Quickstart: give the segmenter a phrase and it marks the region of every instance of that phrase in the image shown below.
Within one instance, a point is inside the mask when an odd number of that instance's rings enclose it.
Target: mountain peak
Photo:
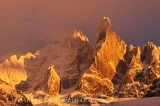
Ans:
[[[97,44],[101,44],[100,45],[105,41],[106,37],[107,36],[112,35],[108,33],[112,32],[112,25],[110,19],[107,17],[103,17],[100,21],[96,31],[96,34],[93,41],[93,49]]]
[[[84,44],[88,44],[89,43],[88,38],[82,33],[83,32],[78,29],[77,29],[73,31],[70,35],[66,37],[64,45],[67,47],[70,47],[75,48]]]
[[[112,27],[111,21],[110,21],[109,17],[104,16],[103,19],[102,18],[98,26],[97,31],[105,31],[105,32],[110,28]]]
[[[75,30],[74,30],[72,35],[74,39],[77,39],[78,38],[82,40],[83,41],[87,41],[88,43],[88,38],[84,35],[83,35],[82,31],[81,31],[77,29]]]
[[[14,55],[1,64],[0,65],[0,90],[0,98],[4,95],[2,102],[7,103],[3,105],[9,105],[12,101],[11,96],[13,97],[13,101],[20,99],[21,93],[21,89],[25,94],[25,96],[35,104],[33,105],[50,104],[61,105],[61,102],[63,102],[62,105],[72,104],[79,105],[80,102],[74,103],[69,100],[76,100],[76,98],[83,100],[80,104],[85,105],[85,102],[87,99],[87,104],[93,104],[90,100],[95,100],[94,104],[104,104],[105,105],[109,103],[106,99],[109,98],[117,100],[116,98],[135,98],[156,96],[160,96],[158,87],[160,82],[159,78],[160,78],[160,48],[150,42],[142,46],[135,47],[132,45],[127,46],[124,41],[120,39],[116,33],[112,29],[112,25],[110,19],[107,17],[102,17],[97,29],[94,39],[93,44],[90,44],[87,37],[78,29],[77,29],[72,32],[64,39],[60,41],[56,41],[37,51],[35,54],[29,53],[23,56],[18,56]],[[27,101],[23,95],[21,99]],[[10,98],[9,103],[5,98]],[[57,98],[58,102],[52,100]],[[27,103],[22,101],[24,106]],[[159,81],[157,84],[154,80]],[[41,101],[37,101],[40,97]],[[11,85],[14,89],[10,88]],[[65,100],[63,101],[59,101],[60,100]],[[7,83],[3,83],[3,81]],[[0,102],[1,105],[1,99]]]
[[[111,22],[109,18],[110,17],[104,16],[103,19],[104,20],[110,25],[111,25]]]

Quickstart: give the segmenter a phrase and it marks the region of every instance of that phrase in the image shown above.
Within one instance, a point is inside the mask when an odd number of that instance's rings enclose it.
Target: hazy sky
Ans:
[[[69,34],[72,30],[76,28],[80,28],[85,35],[92,39],[95,33],[95,31],[100,19],[104,16],[108,16],[111,20],[114,29],[123,40],[128,44],[140,45],[151,41],[157,45],[160,45],[160,0],[100,0],[1,0],[0,5],[0,56],[16,53],[17,54],[24,53],[28,51],[34,51],[44,46],[48,43],[56,39],[60,38],[64,38],[64,36]]]

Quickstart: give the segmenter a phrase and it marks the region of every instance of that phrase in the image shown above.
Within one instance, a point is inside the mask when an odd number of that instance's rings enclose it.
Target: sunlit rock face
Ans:
[[[129,46],[125,56],[126,56],[125,58],[128,65],[127,71],[125,75],[122,80],[120,85],[116,92],[117,93],[119,97],[143,97],[147,92],[152,84],[154,80],[158,79],[160,76],[160,52],[157,46],[156,46],[152,43],[149,42],[148,44],[138,47]]]
[[[110,80],[107,78],[103,78],[97,75],[89,74],[85,74],[87,73],[83,74],[83,76],[82,76],[80,84],[82,85],[80,85],[81,87],[81,91],[88,94],[94,94],[105,95],[109,95],[111,96],[113,94],[114,88],[112,83],[111,80]]]
[[[79,47],[80,46],[84,46],[82,45],[88,44],[88,38],[84,35],[83,34],[80,30],[75,30],[70,34],[72,35],[70,35],[65,38],[64,47],[66,48],[70,48],[74,49]]]
[[[97,27],[97,32],[94,39],[92,47],[94,52],[93,55],[93,61],[90,67],[86,73],[88,73],[83,75],[80,83],[82,92],[86,92],[96,94],[104,94],[108,95],[112,94],[114,89],[111,80],[112,80],[116,73],[117,67],[120,61],[123,61],[123,57],[126,51],[126,46],[124,42],[117,36],[115,32],[112,31],[112,27],[110,21],[107,17],[104,17],[100,22],[98,28]]]
[[[160,48],[150,42],[146,45],[135,47],[132,45],[127,46],[117,35],[112,29],[111,23],[108,17],[104,17],[100,22],[97,29],[93,40],[90,44],[88,38],[79,30],[74,30],[70,35],[63,39],[54,42],[37,51],[35,54],[28,53],[27,55],[18,58],[15,54],[0,65],[0,78],[4,81],[15,87],[20,90],[26,93],[32,93],[36,97],[47,95],[52,96],[56,96],[63,93],[67,91],[72,92],[72,93],[76,91],[85,93],[87,95],[101,95],[110,96],[112,95],[120,97],[144,97],[147,93],[154,81],[155,80],[160,78]]]
[[[43,74],[42,73],[40,77],[37,76],[37,78],[31,77],[34,81],[34,79],[39,79],[39,81],[37,82],[35,81],[29,82],[29,80],[25,81],[23,81],[19,84],[16,85],[16,88],[23,91],[28,91],[28,89],[31,93],[30,89],[31,90],[33,91],[31,92],[38,91],[38,92],[41,91],[47,94],[51,96],[57,96],[59,94],[60,90],[60,78],[56,71],[55,72],[54,66],[50,66],[48,69],[47,68]],[[36,95],[36,92],[35,93]]]
[[[28,100],[27,99],[23,93],[21,91],[17,90],[9,84],[4,81],[3,82],[0,78],[0,106],[33,106],[31,102]]]
[[[18,59],[16,55],[11,56],[10,58],[5,60],[1,65],[0,63],[0,78],[8,83],[12,85],[15,85],[21,82],[21,81],[25,81],[27,78],[26,71],[24,63],[26,59],[36,58],[36,56],[30,53],[27,54],[23,56],[20,56]]]
[[[48,68],[49,72],[48,84],[48,88],[49,90],[48,91],[49,95],[53,96],[57,96],[55,95],[59,94],[60,88],[60,78],[54,69],[54,67],[52,66]]]
[[[141,47],[142,49],[142,51],[141,58],[144,63],[144,64],[148,66],[146,69],[145,74],[146,75],[145,78],[146,83],[152,83],[154,79],[159,78],[160,78],[160,51],[159,51],[157,46],[156,46],[152,43],[149,42],[149,43]]]
[[[136,54],[133,56],[129,65],[128,68],[125,78],[125,82],[128,83],[133,83],[134,81],[135,76],[139,73],[142,72],[143,68],[143,66],[141,62],[140,53],[140,48],[138,47],[136,51]]]

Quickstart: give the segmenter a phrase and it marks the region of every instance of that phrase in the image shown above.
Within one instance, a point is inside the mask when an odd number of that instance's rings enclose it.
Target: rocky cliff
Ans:
[[[21,91],[17,90],[9,84],[4,81],[3,82],[0,78],[0,106],[33,106],[30,100],[29,101]]]
[[[24,56],[19,57],[19,58],[15,55],[8,59],[0,65],[0,78],[4,81],[15,87],[20,90],[26,93],[31,93],[36,94],[37,91],[41,91],[48,95],[52,96],[56,96],[65,92],[72,93],[76,91],[82,92],[86,94],[93,95],[117,96],[120,97],[143,97],[149,93],[151,89],[154,84],[154,81],[160,78],[160,47],[157,46],[150,42],[147,44],[141,46],[135,47],[132,45],[127,46],[124,41],[120,39],[114,31],[111,22],[108,17],[104,17],[100,22],[97,28],[96,33],[94,37],[93,42],[90,43],[88,39],[80,30],[76,30],[64,39],[63,40],[54,42],[39,50],[34,54],[30,53]]]
[[[49,79],[50,81],[49,76],[52,76],[52,74],[48,72],[48,67],[54,65],[55,72],[60,79],[59,90],[61,87],[61,91],[63,91],[63,89],[67,89],[72,87],[76,84],[77,84],[84,70],[86,70],[90,63],[90,57],[89,53],[91,52],[90,47],[90,45],[87,38],[81,31],[77,30],[70,34],[72,35],[67,36],[64,41],[58,42],[53,42],[55,43],[49,45],[38,51],[36,57],[31,59],[26,59],[25,64],[25,69],[27,74],[27,78],[26,81],[22,81],[21,83],[16,85],[17,88],[22,90],[23,91],[33,92],[38,90],[42,90],[47,93],[49,89],[48,88],[46,84]],[[59,86],[55,84],[56,85],[51,84],[51,86]],[[56,78],[51,79],[55,79],[56,81]]]
[[[94,94],[104,94],[109,95],[113,94],[114,90],[114,88],[112,82],[111,82],[116,73],[121,71],[121,69],[117,69],[119,63],[125,59],[123,58],[126,51],[126,45],[117,35],[113,30],[112,32],[112,26],[109,19],[106,17],[104,17],[100,22],[99,26],[98,26],[97,30],[92,47],[93,47],[93,60],[91,65],[84,75],[83,75],[80,83],[81,89],[84,92]]]
[[[117,91],[120,98],[121,97],[143,97],[147,92],[155,79],[158,79],[160,74],[160,52],[157,46],[150,42],[148,42],[148,44],[138,47],[134,47],[132,46],[128,47],[128,52],[131,52],[128,54],[126,54],[126,61],[128,65],[127,71],[124,76]]]
[[[37,54],[34,55],[30,53],[25,54],[27,55],[21,56],[19,58],[15,55],[11,56],[10,58],[5,60],[1,65],[0,63],[0,78],[4,80],[6,82],[12,85],[15,85],[21,82],[21,81],[25,81],[27,78],[27,76],[25,68],[25,61],[26,59],[30,59],[35,58]]]

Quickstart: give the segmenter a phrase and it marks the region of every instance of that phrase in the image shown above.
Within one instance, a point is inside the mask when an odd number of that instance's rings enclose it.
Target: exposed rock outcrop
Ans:
[[[158,79],[160,74],[160,55],[159,57],[160,52],[158,48],[154,44],[149,42],[147,45],[142,45],[144,46],[138,47],[136,48],[132,46],[128,47],[128,52],[126,52],[125,58],[127,63],[129,64],[128,67],[127,71],[117,90],[116,89],[116,94],[120,97],[143,97],[147,92],[152,84],[154,80]],[[137,94],[135,95],[136,94],[131,95],[130,92],[134,91],[132,90],[136,90],[133,92]],[[129,86],[127,85],[134,85],[134,89]],[[136,82],[136,86],[135,84]]]
[[[65,91],[75,92],[77,90],[86,94],[87,95],[101,95],[110,96],[112,95],[120,97],[143,97],[146,95],[154,96],[155,92],[150,90],[155,87],[154,81],[160,78],[160,48],[148,41],[148,44],[136,47],[132,45],[127,46],[117,35],[113,30],[111,23],[108,17],[104,17],[100,22],[97,29],[95,36],[91,44],[88,39],[80,30],[76,30],[68,36],[63,40],[54,42],[39,50],[34,54],[29,53],[26,55],[19,58],[15,55],[11,57],[1,64],[0,65],[0,78],[11,85],[22,91],[35,94],[37,97],[46,95],[55,96]],[[54,65],[54,68],[49,66]],[[155,85],[158,86],[158,84]]]
[[[26,59],[36,58],[36,56],[37,54],[34,55],[30,53],[27,54],[23,56],[20,56],[18,59],[16,55],[11,56],[10,58],[5,60],[1,65],[0,63],[0,78],[2,79],[6,82],[12,85],[15,85],[21,82],[21,81],[25,81],[27,78],[27,76],[25,68],[25,63],[24,63]]]
[[[147,92],[145,96],[146,97],[151,97],[160,96],[160,79],[155,79],[152,84],[152,85],[148,91]]]
[[[112,95],[114,90],[113,84],[112,84],[111,80],[110,80],[107,78],[101,78],[100,76],[96,75],[95,76],[92,74],[83,74],[81,81],[81,91],[85,93],[92,94],[97,94],[106,95],[104,94],[108,95]]]
[[[61,82],[62,86],[64,89],[69,88],[76,84],[79,80],[83,72],[88,68],[90,64],[91,56],[92,51],[90,45],[88,41],[88,38],[84,35],[83,34],[81,31],[77,30],[75,30],[71,36],[67,37],[65,43],[64,43],[67,49],[68,47],[70,52],[71,50],[71,53],[66,56],[68,61],[69,62],[65,64],[65,69],[64,73],[60,74],[62,75],[62,79]]]
[[[134,79],[137,74],[142,72],[143,68],[143,66],[140,59],[141,59],[140,56],[141,55],[140,52],[140,48],[138,47],[136,51],[135,57],[134,54],[129,65],[125,78],[125,82],[128,83],[133,83],[134,81]]]
[[[59,89],[61,88],[61,92],[63,89],[67,89],[71,87],[72,87],[79,81],[80,77],[84,70],[86,70],[90,63],[90,57],[89,53],[91,53],[90,45],[86,36],[83,35],[81,31],[77,30],[75,30],[71,35],[66,37],[65,41],[60,42],[56,42],[47,46],[40,50],[39,49],[39,54],[36,58],[28,60],[25,61],[25,68],[27,71],[27,73],[28,79],[25,81],[15,86],[18,88],[25,91],[31,92],[39,90],[44,90],[42,91],[46,92],[50,91],[47,86],[46,84],[50,79],[49,80],[49,75],[50,75],[47,70],[49,66],[54,65],[54,68],[57,74],[60,78],[60,82]],[[53,86],[57,87],[58,85],[55,86],[53,83]],[[21,89],[24,88],[26,89]]]
[[[86,73],[88,74],[83,74],[80,84],[81,88],[82,91],[87,93],[98,94],[103,94],[110,95],[112,94],[114,89],[113,85],[111,81],[115,75],[116,73],[117,67],[120,61],[123,61],[123,57],[126,51],[126,46],[124,42],[117,36],[115,32],[112,31],[112,26],[109,19],[106,17],[104,17],[100,22],[99,26],[98,26],[94,41],[92,46],[93,48],[94,53],[93,56],[93,62],[90,67]],[[120,46],[117,46],[118,45]]]
[[[29,101],[21,91],[17,90],[11,86],[7,83],[3,81],[0,79],[0,106],[33,106],[31,102]]]
[[[60,78],[54,69],[54,67],[52,66],[48,68],[50,74],[48,80],[48,87],[49,91],[48,89],[49,95],[53,96],[57,96],[55,95],[59,94],[60,90]]]

